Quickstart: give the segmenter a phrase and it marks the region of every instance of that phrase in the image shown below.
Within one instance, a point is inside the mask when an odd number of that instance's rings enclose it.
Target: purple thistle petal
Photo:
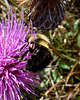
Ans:
[[[3,20],[3,13],[2,16],[2,23],[0,23],[0,100],[20,100],[20,95],[23,99],[24,98],[27,100],[23,95],[20,90],[20,85],[27,93],[31,93],[35,95],[36,95],[33,90],[34,85],[36,88],[39,81],[40,83],[40,80],[35,77],[35,74],[27,71],[23,71],[22,69],[25,69],[27,61],[24,61],[25,58],[29,58],[30,56],[30,52],[29,52],[25,55],[24,59],[22,59],[20,63],[19,59],[14,59],[15,56],[17,56],[21,57],[23,53],[27,50],[29,50],[30,43],[25,42],[26,37],[27,39],[27,35],[31,30],[31,34],[34,34],[31,20],[30,19],[30,23],[28,29],[27,28],[23,22],[24,22],[24,14],[22,10],[21,14],[21,18],[19,24],[17,21],[16,12],[15,10],[14,17],[13,19],[13,13],[11,8],[11,17],[10,14],[9,10],[7,13],[8,15],[8,19]],[[24,46],[24,47],[22,50],[21,48]],[[27,29],[27,33],[26,31]]]

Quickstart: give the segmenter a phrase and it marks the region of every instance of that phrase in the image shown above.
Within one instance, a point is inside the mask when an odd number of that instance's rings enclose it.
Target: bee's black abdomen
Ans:
[[[40,71],[46,67],[50,62],[52,58],[52,56],[49,50],[45,47],[41,45],[38,46],[38,47],[31,56],[27,63],[26,68],[27,70],[35,72]]]

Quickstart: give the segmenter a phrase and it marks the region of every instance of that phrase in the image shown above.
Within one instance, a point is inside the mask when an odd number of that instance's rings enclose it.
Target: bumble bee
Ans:
[[[49,49],[48,43],[50,43],[49,39],[44,35],[42,34],[36,34],[31,36],[27,39],[29,40],[25,40],[29,43],[30,42],[29,50],[28,50],[27,50],[23,53],[21,57],[13,57],[17,59],[17,58],[21,61],[28,52],[29,51],[30,51],[31,56],[29,57],[31,58],[27,59],[27,62],[25,70],[30,70],[28,71],[36,72],[40,71],[46,67],[50,62],[53,58],[52,55],[52,51],[50,47]]]
[[[53,57],[52,56],[52,50],[49,48],[48,43],[50,43],[49,39],[44,35],[42,34],[35,34],[35,37],[33,34],[28,40],[28,42],[31,42],[30,49],[30,50],[32,53],[32,54],[28,61],[26,65],[26,70],[28,70],[34,72],[41,71],[43,69],[49,64]],[[34,49],[32,49],[33,45],[34,43],[35,45]]]

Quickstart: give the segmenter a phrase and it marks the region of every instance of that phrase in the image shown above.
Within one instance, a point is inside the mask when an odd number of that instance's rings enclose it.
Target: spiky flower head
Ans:
[[[35,94],[32,89],[33,85],[35,85],[37,84],[33,81],[38,79],[36,79],[34,75],[33,77],[30,72],[25,71],[21,70],[24,69],[26,65],[26,61],[24,61],[24,58],[21,62],[17,59],[13,59],[15,58],[13,57],[20,56],[25,52],[25,50],[29,49],[29,46],[27,42],[25,42],[25,37],[26,39],[28,32],[29,34],[30,25],[28,29],[27,28],[24,24],[23,22],[24,20],[24,16],[23,16],[24,14],[22,10],[21,15],[22,15],[19,23],[17,22],[16,11],[13,15],[12,10],[11,10],[10,14],[8,10],[8,20],[4,20],[2,16],[2,22],[0,24],[0,100],[20,100],[20,97],[24,97],[21,92],[20,90],[20,86],[21,87],[28,93],[32,92],[31,93]],[[26,55],[26,58],[29,58],[29,51]],[[24,49],[20,49],[23,47],[24,45]],[[11,12],[11,17],[10,15]],[[26,31],[27,29],[27,33]]]

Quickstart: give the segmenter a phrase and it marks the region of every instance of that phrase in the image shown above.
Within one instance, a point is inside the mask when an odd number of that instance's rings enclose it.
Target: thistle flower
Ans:
[[[20,100],[20,96],[21,97],[26,99],[23,95],[20,90],[20,85],[27,93],[31,93],[30,92],[34,94],[35,94],[32,88],[33,88],[34,84],[36,87],[37,81],[37,80],[36,77],[31,75],[32,73],[21,70],[24,69],[26,65],[26,61],[22,60],[21,63],[19,60],[15,59],[14,58],[14,57],[19,56],[20,56],[24,53],[26,49],[29,49],[29,46],[27,42],[25,44],[25,39],[29,31],[29,27],[26,33],[26,31],[27,27],[24,25],[23,20],[24,22],[24,17],[22,17],[24,14],[22,10],[21,16],[22,15],[19,23],[17,22],[16,13],[16,12],[13,14],[11,9],[11,17],[8,10],[8,20],[4,20],[2,16],[2,22],[0,24],[0,100]],[[26,58],[29,58],[29,53],[27,53],[26,56]],[[21,50],[21,48],[25,45],[24,49]],[[35,81],[36,79],[36,82],[33,81]]]

